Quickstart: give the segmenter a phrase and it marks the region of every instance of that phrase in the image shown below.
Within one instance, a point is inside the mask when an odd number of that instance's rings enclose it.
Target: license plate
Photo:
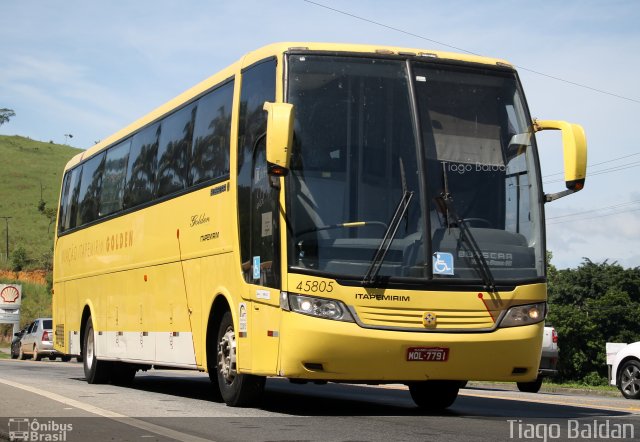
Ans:
[[[448,360],[449,348],[437,347],[412,347],[407,349],[407,361],[441,362],[444,362]]]

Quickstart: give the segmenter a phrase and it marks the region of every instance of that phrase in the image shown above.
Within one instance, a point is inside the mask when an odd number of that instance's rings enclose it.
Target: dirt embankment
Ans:
[[[14,280],[18,280],[24,282],[28,282],[45,285],[46,283],[46,276],[47,272],[44,270],[36,270],[22,271],[16,272],[12,271],[0,270],[0,278],[10,279]]]

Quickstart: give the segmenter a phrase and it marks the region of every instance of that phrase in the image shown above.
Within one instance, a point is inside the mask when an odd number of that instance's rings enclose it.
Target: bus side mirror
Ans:
[[[534,120],[534,129],[536,132],[546,130],[561,130],[564,158],[564,168],[565,182],[567,189],[566,191],[545,195],[546,202],[550,202],[580,190],[584,187],[586,175],[587,155],[587,146],[585,134],[583,128],[579,125],[562,121],[550,120]]]
[[[273,176],[285,176],[288,172],[290,164],[291,150],[293,141],[294,109],[293,105],[288,103],[276,103],[264,102],[264,110],[268,112],[267,121],[266,146],[266,154],[268,165],[268,173]]]

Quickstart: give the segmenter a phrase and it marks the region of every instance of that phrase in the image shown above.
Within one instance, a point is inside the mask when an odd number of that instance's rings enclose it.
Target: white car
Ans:
[[[628,399],[640,399],[640,342],[636,342],[628,345],[627,344],[609,343],[606,344],[607,358],[607,363],[609,366],[609,376],[610,384],[619,388],[623,396]]]
[[[541,360],[537,379],[530,382],[518,382],[517,385],[519,390],[523,392],[536,393],[540,390],[542,383],[544,377],[557,375],[557,370],[556,368],[559,354],[558,343],[558,335],[554,327],[550,325],[545,325],[541,353]]]

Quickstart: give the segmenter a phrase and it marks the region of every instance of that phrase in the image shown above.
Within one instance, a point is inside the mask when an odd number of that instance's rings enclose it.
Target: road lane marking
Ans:
[[[546,404],[572,406],[583,408],[591,408],[614,411],[621,411],[636,414],[640,414],[640,407],[628,406],[630,407],[620,407],[603,405],[591,404],[584,402],[575,402],[571,401],[534,399],[531,398],[515,397],[499,395],[492,395],[476,393],[472,393],[468,391],[460,391],[458,396],[465,396],[492,399],[498,399],[514,401],[539,403]],[[408,390],[407,385],[393,384],[371,385],[349,384],[355,386],[364,386],[372,388],[403,390]]]
[[[514,401],[520,401],[547,404],[556,405],[573,406],[583,408],[592,408],[604,410],[629,412],[635,414],[640,413],[640,408],[631,406],[627,407],[620,407],[604,405],[592,404],[584,402],[575,402],[567,400],[548,400],[506,396],[481,394],[466,392],[460,392],[460,396],[466,396],[482,398],[507,400]]]
[[[209,442],[213,440],[205,439],[184,433],[178,431],[124,415],[119,413],[104,409],[60,395],[55,393],[42,390],[19,383],[0,378],[0,383],[39,395],[60,403],[103,417],[146,431],[162,436],[171,438],[183,442]]]

